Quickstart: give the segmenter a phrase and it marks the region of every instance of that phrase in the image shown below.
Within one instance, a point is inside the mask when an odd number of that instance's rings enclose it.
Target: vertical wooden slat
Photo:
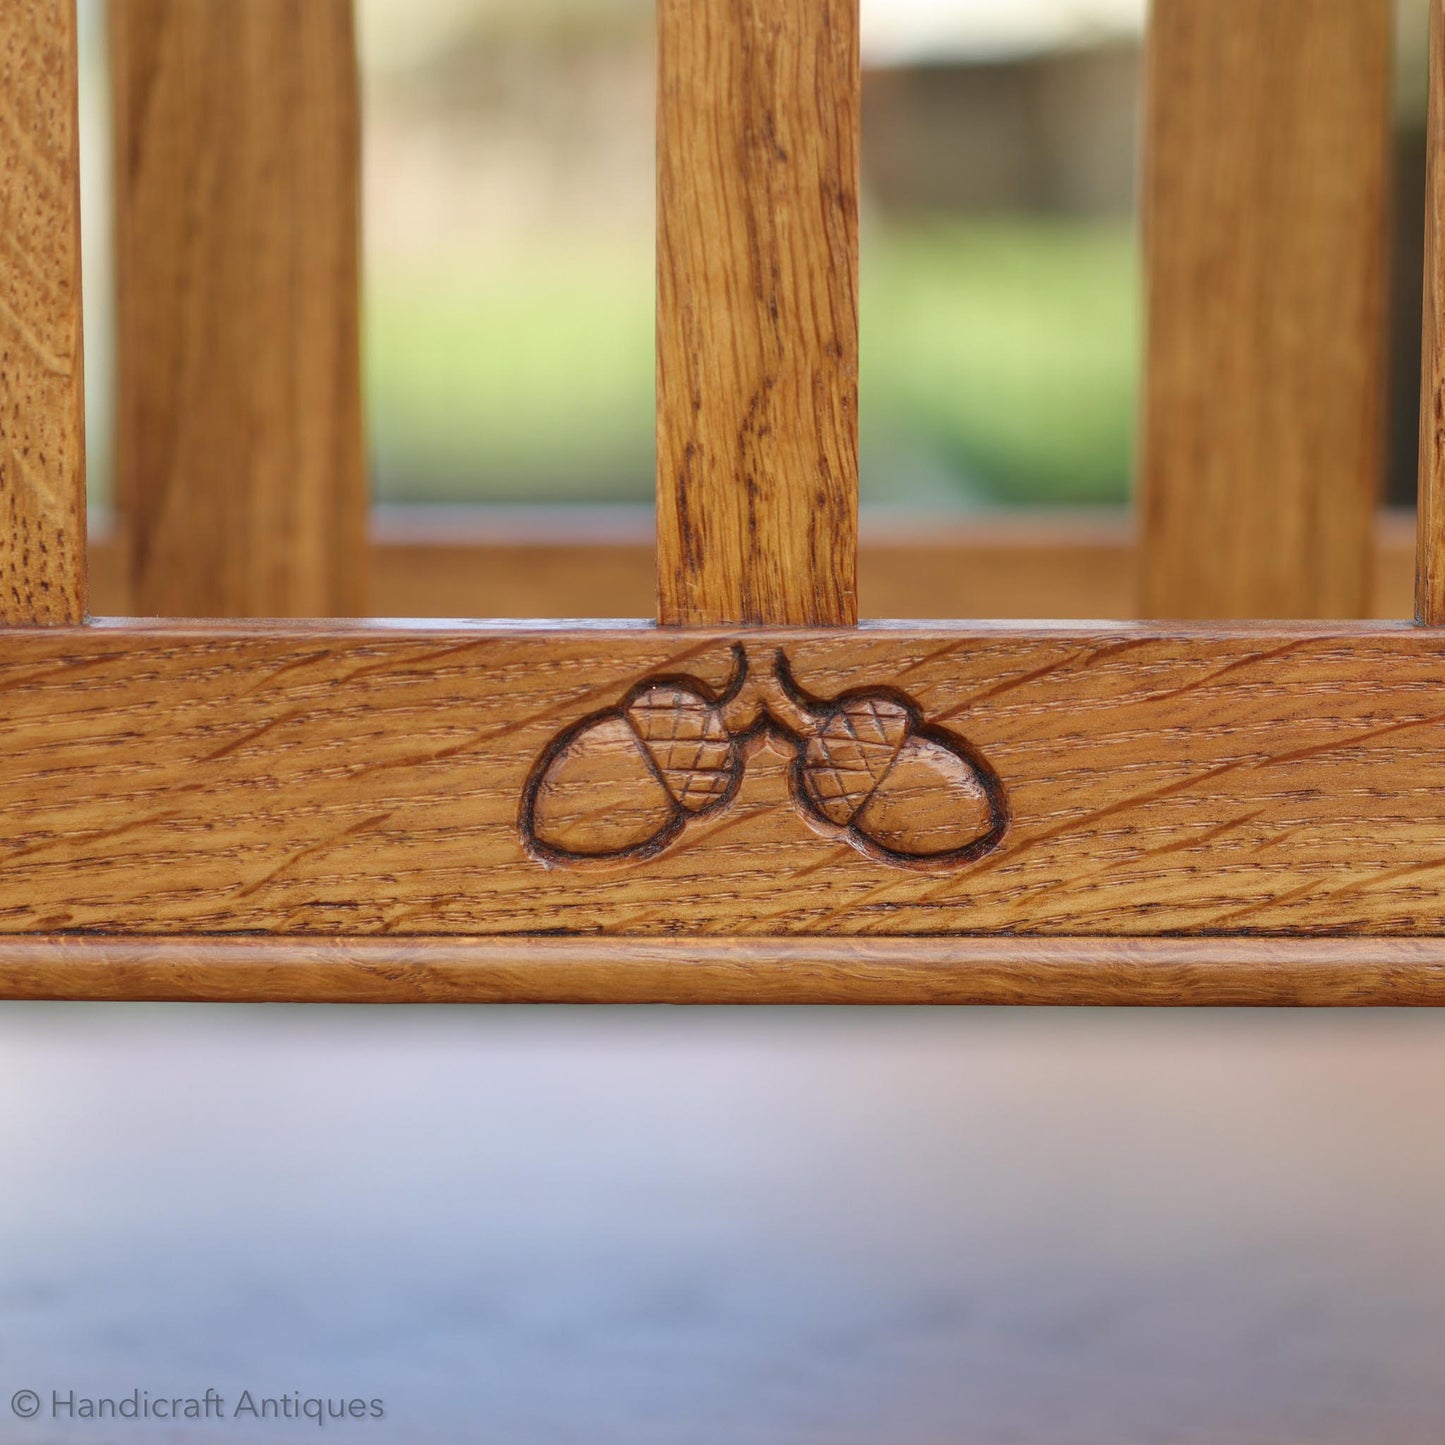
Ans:
[[[858,132],[859,118],[858,0],[659,0],[658,512],[659,612],[663,624],[846,624],[856,621]]]
[[[359,104],[351,0],[116,0],[111,12],[117,123],[117,225],[119,306],[118,493],[131,546],[134,608],[145,615],[349,615],[362,611],[365,514],[359,348]]]
[[[85,609],[85,471],[78,167],[76,0],[0,0],[0,624],[9,626],[65,624],[82,621]]]
[[[1427,190],[1425,240],[1424,293],[1416,584],[1416,620],[1429,626],[1445,626],[1445,351],[1445,199],[1445,0],[1432,0],[1430,11],[1430,49],[1427,139]]]
[[[1144,615],[1158,617],[1363,617],[1369,615],[1371,527],[1383,466],[1392,8],[1388,0],[1154,0],[1148,44],[1144,202],[1149,314],[1141,482]]]

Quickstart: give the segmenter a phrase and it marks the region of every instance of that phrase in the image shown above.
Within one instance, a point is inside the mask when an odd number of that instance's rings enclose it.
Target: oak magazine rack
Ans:
[[[1437,325],[1445,299],[1441,52],[1434,44],[1417,620],[1209,621],[1367,616],[1381,443],[1391,6],[1383,0],[1154,0],[1148,44],[1144,195],[1149,314],[1141,463],[1141,615],[1171,622],[859,622],[857,602],[859,63],[857,0],[659,0],[657,622],[364,621],[367,533],[358,323],[358,97],[350,0],[111,0],[116,129],[119,510],[130,619],[88,616],[74,0],[5,0],[0,22],[0,989],[5,998],[354,1001],[1240,1004],[1445,1003],[1445,387]]]

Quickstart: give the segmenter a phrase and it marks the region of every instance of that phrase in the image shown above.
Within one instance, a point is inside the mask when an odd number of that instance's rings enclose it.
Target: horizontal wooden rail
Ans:
[[[276,624],[115,625],[0,633],[6,747],[0,751],[0,933],[146,934],[768,936],[1444,936],[1445,637],[1407,625],[1150,628],[1127,625],[868,626],[858,630],[701,633],[626,626]]]
[[[1445,940],[1011,940],[965,938],[908,940],[778,939],[565,940],[541,938],[437,938],[320,940],[227,938],[129,939],[40,938],[0,940],[0,998],[43,1000],[320,1002],[360,1004],[531,1003],[576,1004],[776,1004],[1346,1007],[1445,1005]]]
[[[377,616],[418,618],[644,617],[655,602],[655,556],[650,518],[642,514],[608,518],[586,509],[551,513],[477,507],[446,509],[438,519],[423,509],[382,515],[373,531],[367,569]],[[1131,613],[1135,544],[1133,523],[1120,512],[1086,516],[1047,512],[896,523],[865,528],[859,558],[860,596],[865,616],[898,619],[967,618],[1030,619],[1122,617]],[[1414,515],[1389,512],[1374,528],[1374,589],[1367,617],[1402,620],[1412,615],[1415,577]],[[114,616],[134,614],[119,541],[104,530],[90,544],[94,611]]]

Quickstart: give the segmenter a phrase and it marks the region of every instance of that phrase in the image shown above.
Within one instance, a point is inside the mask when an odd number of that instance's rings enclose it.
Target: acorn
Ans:
[[[1000,840],[1005,824],[1001,802],[988,785],[980,769],[959,750],[953,740],[913,733],[905,740],[893,764],[855,815],[853,826],[864,839],[897,858],[963,861],[988,851]]]
[[[588,719],[559,738],[524,795],[522,815],[523,838],[537,855],[558,860],[623,857],[667,845],[686,815],[647,756],[629,720],[612,710]]]
[[[720,808],[736,797],[752,740],[769,733],[792,743],[795,754],[789,777],[796,806],[824,830],[841,831],[857,848],[879,861],[903,866],[960,863],[980,857],[1001,842],[1009,822],[1003,784],[983,757],[962,737],[929,724],[906,695],[884,689],[859,689],[825,701],[799,688],[781,650],[768,674],[759,673],[744,696],[749,667],[743,647],[734,647],[735,674],[722,694],[689,677],[654,678],[634,688],[617,704],[562,731],[537,762],[523,793],[520,821],[523,843],[544,864],[649,858],[672,843],[690,820]]]
[[[586,718],[560,735],[540,759],[524,792],[521,813],[522,836],[531,853],[545,861],[584,861],[649,856],[671,843],[689,819],[725,804],[737,790],[743,769],[742,742],[730,733],[722,713],[742,686],[747,662],[737,648],[737,670],[725,693],[712,697],[703,684],[687,678],[650,681],[636,688],[616,707]]]
[[[855,691],[828,702],[809,695],[796,685],[785,659],[779,654],[776,677],[790,705],[786,726],[797,742],[792,784],[798,804],[827,826],[844,830],[856,845],[881,860],[898,863],[965,862],[989,852],[1001,839],[1008,823],[1002,784],[991,768],[963,739],[925,724],[915,707],[887,691]]]

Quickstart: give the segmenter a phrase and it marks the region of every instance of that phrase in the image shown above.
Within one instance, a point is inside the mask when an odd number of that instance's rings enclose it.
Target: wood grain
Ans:
[[[0,8],[0,624],[12,626],[76,623],[85,614],[85,453],[81,294],[76,22],[75,0],[6,0]]]
[[[1423,625],[1445,626],[1445,19],[1441,0],[1432,0],[1430,7],[1430,42],[1422,368],[1420,418],[1420,465],[1418,491],[1418,553],[1416,571],[1416,617]]]
[[[1445,1006],[1445,939],[1260,940],[906,939],[680,939],[434,938],[322,940],[188,937],[164,939],[0,938],[0,999],[348,1003],[755,1004],[1337,1007]]]
[[[660,0],[658,155],[658,606],[663,625],[847,625],[856,620],[859,80],[858,0]]]
[[[243,5],[177,0],[118,0],[110,11],[115,80],[118,283],[118,492],[131,539],[134,606],[141,613],[165,616],[323,616],[364,610],[365,513],[359,349],[359,110],[350,0],[247,0]]]
[[[566,934],[760,936],[1445,935],[1443,639],[1411,625],[1152,629],[1123,625],[874,626],[856,630],[710,633],[617,627],[560,631],[536,625],[294,625],[35,628],[1,634],[0,933]],[[563,736],[665,678],[720,697],[736,673],[742,644],[753,676],[770,688],[782,652],[807,706],[823,710],[850,692],[903,700],[930,737],[989,768],[1003,787],[1007,829],[986,853],[964,858],[887,858],[826,811],[821,792],[801,790],[799,739],[773,727],[749,737],[742,779],[725,806],[694,819],[646,856],[551,863],[528,852],[525,793]],[[625,792],[615,809],[643,806]]]
[[[1155,0],[1148,43],[1144,200],[1149,313],[1141,476],[1143,616],[1192,618],[1361,616],[1370,601],[1369,530],[1382,476],[1387,340],[1386,238],[1391,119],[1391,6],[1387,0],[1299,0],[1287,5],[1248,0]]]

